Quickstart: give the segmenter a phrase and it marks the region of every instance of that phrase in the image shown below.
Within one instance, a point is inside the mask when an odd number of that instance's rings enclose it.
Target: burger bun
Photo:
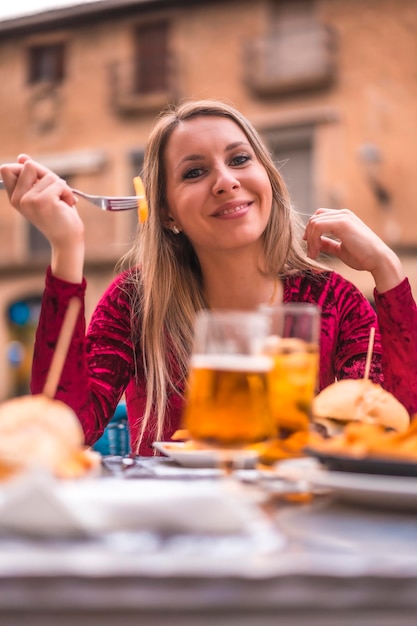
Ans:
[[[410,417],[407,410],[392,394],[368,379],[344,379],[330,385],[322,390],[314,399],[312,408],[313,422],[320,424],[327,430],[328,434],[333,435],[350,421],[359,421],[379,424],[384,427],[399,432],[404,432],[408,429],[410,422]]]
[[[60,401],[51,399],[42,394],[18,397],[0,404],[0,475],[17,473],[35,468],[41,468],[58,477],[75,477],[83,475],[94,463],[94,454],[84,449],[84,434],[80,423],[72,408]]]

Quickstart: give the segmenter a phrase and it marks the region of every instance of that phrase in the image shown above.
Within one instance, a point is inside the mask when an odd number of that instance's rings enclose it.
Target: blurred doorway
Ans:
[[[38,323],[41,301],[41,296],[37,294],[30,294],[14,300],[10,302],[6,309],[7,337],[7,361],[9,372],[9,382],[8,397],[12,397],[24,395],[30,393],[30,379],[34,344],[36,329]]]

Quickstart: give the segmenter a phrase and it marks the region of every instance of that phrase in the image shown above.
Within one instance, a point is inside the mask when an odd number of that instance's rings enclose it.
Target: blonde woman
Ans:
[[[417,309],[398,257],[352,212],[345,210],[318,209],[302,231],[283,180],[255,129],[235,108],[216,101],[196,101],[169,108],[158,117],[146,148],[143,177],[149,206],[149,219],[141,229],[121,271],[102,297],[85,332],[84,313],[80,315],[57,396],[74,408],[83,426],[87,445],[99,439],[123,393],[126,397],[132,449],[139,454],[150,456],[154,439],[169,439],[180,423],[195,313],[202,308],[253,309],[264,303],[300,301],[317,303],[322,310],[320,377],[320,389],[337,379],[363,376],[370,327],[378,327],[370,376],[395,394],[411,413],[417,412]],[[12,205],[49,239],[52,250],[36,341],[31,387],[34,394],[42,389],[68,301],[74,294],[83,300],[86,286],[83,276],[84,250],[84,229],[75,207],[75,198],[64,180],[23,154],[16,163],[0,167]],[[374,278],[376,311],[352,284],[313,261],[323,252],[337,256],[351,267],[370,272]]]

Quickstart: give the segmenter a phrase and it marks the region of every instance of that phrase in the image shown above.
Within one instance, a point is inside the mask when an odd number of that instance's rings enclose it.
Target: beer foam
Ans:
[[[246,355],[224,354],[198,354],[191,357],[191,367],[197,369],[207,369],[253,373],[254,372],[266,372],[272,369],[273,365],[273,359],[265,355]]]

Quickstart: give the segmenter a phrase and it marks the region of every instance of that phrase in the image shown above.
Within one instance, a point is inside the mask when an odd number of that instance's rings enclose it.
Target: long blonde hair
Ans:
[[[301,244],[298,215],[292,209],[287,188],[268,151],[256,130],[247,119],[234,108],[222,102],[210,100],[184,102],[175,107],[171,106],[161,113],[150,135],[145,153],[143,177],[149,209],[148,221],[140,227],[132,248],[122,261],[135,269],[130,275],[135,284],[132,306],[132,321],[133,341],[142,360],[147,389],[146,412],[142,417],[140,441],[152,415],[157,414],[154,426],[156,440],[160,439],[163,431],[164,420],[171,392],[181,393],[187,372],[192,341],[193,325],[196,311],[205,307],[202,278],[199,262],[190,242],[184,234],[175,235],[165,225],[166,193],[166,175],[164,165],[164,154],[168,139],[180,122],[201,116],[222,117],[234,121],[244,132],[258,159],[267,172],[271,184],[273,198],[270,219],[263,234],[264,274],[273,277],[283,277],[295,271],[310,270],[318,266],[307,259]]]

